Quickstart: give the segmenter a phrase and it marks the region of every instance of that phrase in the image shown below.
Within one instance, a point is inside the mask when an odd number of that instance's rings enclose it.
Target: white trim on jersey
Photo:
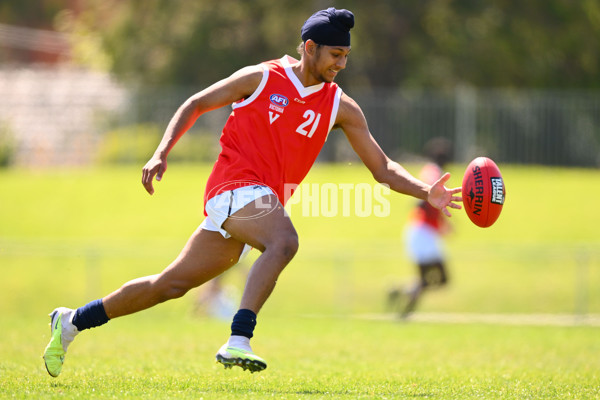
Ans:
[[[333,127],[335,123],[336,120],[342,93],[343,93],[342,89],[338,86],[334,99],[330,120],[328,132],[327,136],[325,140],[327,140],[329,133]]]
[[[317,92],[323,88],[324,84],[323,82],[319,83],[319,84],[307,87],[304,87],[298,78],[293,71],[290,63],[290,59],[297,61],[290,56],[286,55],[280,59],[280,61],[284,68],[289,79],[293,83],[297,90],[301,98],[303,98]]]
[[[263,76],[259,85],[255,91],[253,92],[251,96],[240,102],[232,103],[232,109],[234,109],[245,106],[249,104],[259,96],[266,85],[268,80],[269,73],[269,69],[263,64],[259,64],[263,70]]]

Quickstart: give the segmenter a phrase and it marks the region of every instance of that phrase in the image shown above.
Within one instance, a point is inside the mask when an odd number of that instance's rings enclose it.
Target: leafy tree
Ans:
[[[263,0],[249,2],[233,0],[208,1],[132,0],[128,1],[114,0],[95,1],[90,0],[81,14],[71,14],[62,27],[74,34],[75,40],[84,43],[82,52],[75,55],[93,63],[89,49],[108,55],[108,67],[118,75],[132,81],[155,84],[206,84],[222,78],[243,66],[280,55],[287,48],[293,49],[299,41],[299,27],[306,13],[294,13],[300,2],[275,2]]]
[[[3,0],[0,3],[0,22],[7,24],[19,25],[27,27],[51,29],[54,16],[68,4],[65,0]]]
[[[530,0],[526,2],[506,0],[485,1],[413,0],[401,1],[388,0],[369,3],[367,7],[357,0],[351,7],[358,10],[357,24],[360,71],[371,86],[405,86],[443,88],[452,88],[461,82],[480,87],[528,87],[581,88],[600,87],[600,47],[596,44],[600,33],[600,0],[588,0],[574,2],[567,0]]]
[[[596,43],[600,33],[600,0],[494,0],[486,1],[464,0],[384,0],[370,1],[348,0],[330,1],[256,0],[250,1],[228,0],[211,1],[155,0],[5,0],[0,5],[0,18],[16,23],[48,26],[49,15],[55,15],[55,27],[72,35],[75,59],[79,62],[112,71],[123,79],[144,84],[205,85],[228,75],[242,66],[280,56],[286,52],[293,55],[300,40],[300,28],[304,20],[316,10],[330,6],[352,9],[356,16],[356,26],[353,32],[353,48],[348,69],[338,78],[345,88],[408,87],[450,89],[459,84],[469,84],[477,87],[600,88],[600,46]]]

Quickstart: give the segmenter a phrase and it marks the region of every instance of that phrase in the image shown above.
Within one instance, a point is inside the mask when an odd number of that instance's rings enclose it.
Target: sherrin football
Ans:
[[[504,182],[500,170],[492,159],[485,157],[477,157],[468,166],[463,177],[462,188],[463,205],[466,212],[471,221],[476,225],[480,227],[488,227],[494,224],[498,218],[504,205],[506,192]]]

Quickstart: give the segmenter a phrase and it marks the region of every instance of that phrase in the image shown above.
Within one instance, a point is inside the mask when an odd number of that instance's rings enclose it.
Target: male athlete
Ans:
[[[332,128],[341,128],[355,150],[377,181],[389,185],[392,190],[426,200],[450,217],[448,207],[459,209],[460,188],[448,189],[443,186],[449,178],[448,173],[431,186],[419,181],[385,155],[371,135],[360,107],[332,81],[345,66],[350,49],[350,30],[355,23],[351,11],[330,8],[313,14],[302,27],[301,61],[288,56],[244,68],[189,98],[174,114],[154,155],[143,168],[142,183],[149,194],[154,194],[153,179],[161,181],[167,168],[167,156],[178,140],[203,113],[232,104],[233,110],[224,127],[220,141],[222,150],[208,179],[204,200],[206,218],[193,234],[178,257],[159,274],[132,280],[112,293],[75,310],[61,307],[51,313],[52,338],[43,356],[49,374],[56,377],[61,371],[67,347],[80,331],[105,324],[112,319],[144,310],[164,301],[180,297],[190,290],[214,278],[236,264],[243,252],[251,246],[262,252],[249,271],[239,310],[233,318],[230,338],[217,352],[216,359],[226,367],[239,366],[252,372],[265,370],[267,362],[252,352],[249,342],[256,324],[256,316],[272,291],[279,275],[298,251],[298,236],[283,207],[287,198],[309,171]]]
[[[433,207],[428,202],[420,200],[414,210],[405,231],[405,241],[407,253],[412,261],[417,267],[419,275],[415,282],[411,285],[392,289],[388,294],[388,305],[403,318],[407,318],[415,309],[420,298],[425,290],[444,287],[448,281],[448,277],[444,247],[443,236],[451,230],[451,226],[439,210]],[[425,145],[424,151],[429,160],[423,167],[419,175],[420,179],[427,183],[435,183],[443,174],[443,168],[452,159],[452,143],[444,137],[436,137],[429,140]]]

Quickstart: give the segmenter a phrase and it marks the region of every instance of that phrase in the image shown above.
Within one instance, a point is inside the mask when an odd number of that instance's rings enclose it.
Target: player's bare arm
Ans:
[[[156,175],[156,181],[160,181],[167,168],[167,156],[177,142],[193,125],[199,116],[207,112],[233,103],[250,96],[258,87],[263,75],[263,69],[258,65],[243,68],[226,78],[193,95],[180,106],[168,124],[162,139],[152,157],[143,168],[142,183],[149,194],[153,194],[154,190],[152,182]]]
[[[460,205],[454,203],[460,201],[462,197],[453,195],[460,192],[461,188],[447,189],[444,185],[451,175],[445,174],[431,186],[414,177],[399,164],[390,159],[383,151],[370,133],[366,119],[359,105],[351,98],[344,93],[342,96],[335,126],[343,130],[354,150],[378,182],[389,185],[392,190],[428,201],[435,207],[441,209],[445,215],[451,216],[446,207],[461,209]]]

